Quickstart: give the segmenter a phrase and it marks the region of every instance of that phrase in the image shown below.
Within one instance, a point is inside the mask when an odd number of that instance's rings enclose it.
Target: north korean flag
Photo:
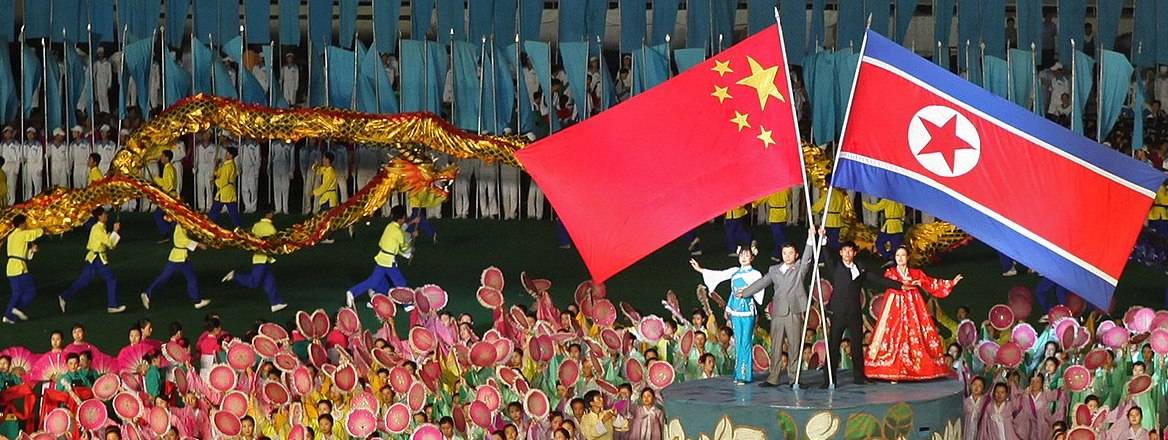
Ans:
[[[1166,176],[1154,169],[1081,136],[994,95],[925,60],[876,33],[868,31],[844,129],[834,181],[835,185],[902,202],[949,221],[1001,252],[1030,267],[1103,309],[1107,307],[1158,187]]]

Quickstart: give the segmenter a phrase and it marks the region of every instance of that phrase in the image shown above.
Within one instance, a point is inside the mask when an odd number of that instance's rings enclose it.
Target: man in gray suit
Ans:
[[[786,243],[781,247],[782,263],[771,266],[764,276],[747,287],[740,295],[750,296],[770,286],[775,287],[769,311],[771,321],[770,332],[772,343],[770,369],[767,379],[759,385],[765,387],[780,385],[782,371],[780,365],[784,335],[789,341],[787,374],[789,378],[781,384],[793,381],[799,364],[795,357],[801,350],[803,317],[807,307],[806,275],[811,272],[813,263],[814,230],[810,230],[802,258],[793,243]]]

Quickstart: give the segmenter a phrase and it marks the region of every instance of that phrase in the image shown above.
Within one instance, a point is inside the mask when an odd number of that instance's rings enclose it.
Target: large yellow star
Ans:
[[[762,126],[760,124],[760,134],[756,137],[764,143],[764,149],[775,143],[772,137],[772,130],[767,130]]]
[[[733,97],[728,93],[728,87],[720,87],[716,85],[714,87],[714,91],[711,95],[719,99],[719,103],[723,103],[725,99],[729,99]]]
[[[718,72],[720,77],[724,76],[727,73],[734,72],[729,66],[729,61],[721,61],[715,60],[715,66],[711,70]]]
[[[747,128],[751,127],[747,119],[749,114],[745,114],[735,111],[735,117],[730,120],[738,126],[738,131],[741,132],[743,128]]]
[[[767,68],[763,68],[754,58],[748,56],[747,59],[751,69],[751,74],[740,80],[735,84],[748,86],[754,88],[757,92],[760,108],[764,110],[769,97],[774,97],[782,102],[786,101],[774,84],[778,69],[778,65]]]

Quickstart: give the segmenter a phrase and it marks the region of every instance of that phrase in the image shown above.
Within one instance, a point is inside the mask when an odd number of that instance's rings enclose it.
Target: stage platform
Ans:
[[[853,385],[850,371],[843,371],[838,377],[844,379],[834,390],[819,389],[824,377],[821,372],[810,372],[801,378],[806,385],[797,390],[789,386],[763,388],[758,385],[766,375],[756,375],[756,381],[746,385],[737,385],[728,377],[685,382],[666,387],[662,392],[670,432],[668,438],[697,439],[704,435],[717,439],[758,438],[756,431],[760,431],[765,439],[809,439],[813,440],[882,438],[887,439],[945,439],[960,438],[963,407],[962,384],[956,380],[944,379],[925,382],[902,382],[896,384],[874,381],[866,385]],[[716,432],[725,432],[726,437],[717,437]],[[743,435],[729,436],[730,432],[738,432]]]

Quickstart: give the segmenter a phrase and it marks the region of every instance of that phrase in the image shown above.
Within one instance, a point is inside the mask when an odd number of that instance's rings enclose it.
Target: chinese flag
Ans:
[[[735,207],[802,182],[801,153],[780,32],[776,24],[679,75],[615,107],[517,152],[516,156],[550,200],[596,282],[601,282],[700,224]]]

